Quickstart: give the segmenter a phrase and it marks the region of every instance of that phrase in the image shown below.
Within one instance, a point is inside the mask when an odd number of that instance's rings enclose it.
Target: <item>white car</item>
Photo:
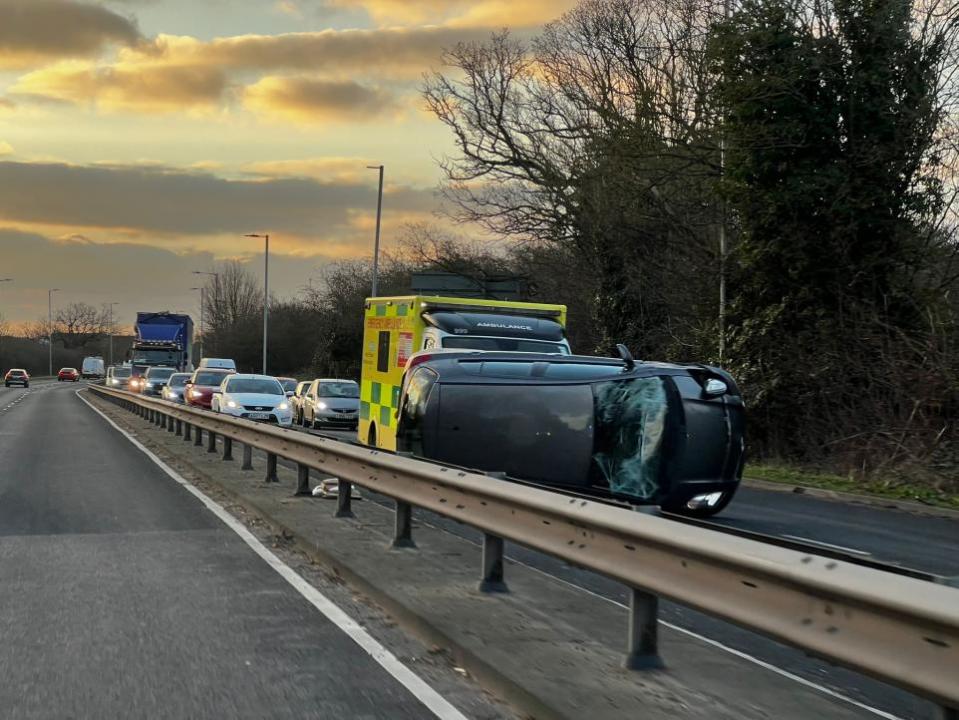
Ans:
[[[281,384],[275,377],[255,374],[231,374],[225,378],[220,387],[214,391],[211,404],[211,411],[246,419],[273,423],[287,427],[292,425],[293,413],[289,400]]]

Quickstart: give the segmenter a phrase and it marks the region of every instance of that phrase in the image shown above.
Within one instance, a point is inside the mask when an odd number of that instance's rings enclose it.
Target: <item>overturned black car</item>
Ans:
[[[659,505],[665,510],[703,517],[719,512],[730,502],[741,480],[744,451],[744,406],[738,387],[730,375],[714,366],[635,362],[626,354],[624,359],[505,352],[415,354],[406,369],[398,411],[397,450],[442,462],[489,472],[501,472],[513,478],[637,504]]]

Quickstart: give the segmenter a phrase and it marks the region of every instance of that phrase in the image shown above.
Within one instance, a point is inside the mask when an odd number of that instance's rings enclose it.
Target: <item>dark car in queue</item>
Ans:
[[[177,372],[176,368],[170,367],[157,367],[149,367],[143,377],[143,381],[140,386],[140,390],[141,394],[149,396],[161,396],[162,391],[170,377]]]
[[[183,404],[186,402],[184,397],[186,386],[193,374],[189,373],[174,373],[169,378],[165,385],[162,387],[161,394],[162,399],[172,402]]]
[[[207,409],[211,409],[212,398],[214,391],[219,389],[223,380],[236,372],[228,369],[197,369],[184,389],[184,393],[187,405]]]
[[[5,387],[9,387],[12,385],[21,385],[25,388],[29,388],[30,377],[26,370],[17,368],[15,368],[7,371],[4,377]]]
[[[494,352],[490,353],[421,353],[412,357],[405,373],[398,409],[397,450],[434,460],[487,472],[503,472],[510,478],[636,504],[658,505],[665,510],[701,517],[717,514],[730,502],[740,483],[744,453],[744,403],[734,379],[720,368],[591,357]]]
[[[323,427],[349,429],[356,429],[359,421],[360,391],[359,384],[352,380],[344,379],[325,378],[315,380],[304,396],[302,402],[301,421],[303,426],[316,429]]]

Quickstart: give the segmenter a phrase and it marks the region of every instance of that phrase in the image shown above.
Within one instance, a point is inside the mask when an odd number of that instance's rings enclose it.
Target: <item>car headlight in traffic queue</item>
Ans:
[[[231,400],[230,400],[226,402],[228,408],[237,408],[238,406],[236,402]]]
[[[327,409],[327,405],[326,403],[321,401],[316,405],[319,409],[323,410]]]
[[[277,409],[280,410],[284,411],[289,410],[290,405],[286,402],[285,402],[278,404]]]
[[[191,396],[195,398],[199,398],[202,397],[202,392],[201,392],[197,390],[192,390],[191,392]]]

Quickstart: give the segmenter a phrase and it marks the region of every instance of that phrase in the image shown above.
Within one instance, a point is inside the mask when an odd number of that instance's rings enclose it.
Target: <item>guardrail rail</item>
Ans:
[[[657,644],[658,598],[666,598],[801,649],[810,654],[866,674],[930,700],[942,709],[943,718],[959,719],[959,592],[956,588],[649,515],[378,450],[217,414],[99,386],[89,389],[196,445],[202,445],[204,432],[208,451],[217,452],[216,437],[222,438],[222,458],[231,460],[234,441],[243,444],[243,468],[251,469],[253,448],[266,452],[266,482],[276,481],[277,458],[282,457],[298,465],[298,493],[307,493],[311,468],[340,478],[336,516],[352,517],[351,484],[391,497],[396,506],[394,544],[412,546],[412,508],[423,508],[481,530],[484,534],[480,591],[505,591],[504,540],[519,543],[624,583],[630,590],[625,666],[636,669],[662,667]]]

